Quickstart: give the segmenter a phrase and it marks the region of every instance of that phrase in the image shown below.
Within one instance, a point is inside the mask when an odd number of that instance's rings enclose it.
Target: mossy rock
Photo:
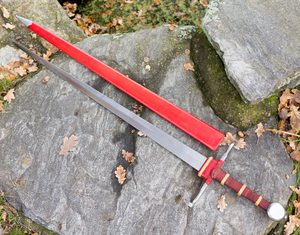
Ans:
[[[278,102],[278,94],[275,94],[256,104],[248,104],[244,102],[238,92],[228,79],[222,62],[215,50],[211,45],[203,32],[199,32],[193,35],[191,46],[191,56],[195,64],[196,76],[200,88],[209,104],[220,118],[229,123],[241,129],[246,129],[258,123],[266,120],[271,116],[276,115]]]

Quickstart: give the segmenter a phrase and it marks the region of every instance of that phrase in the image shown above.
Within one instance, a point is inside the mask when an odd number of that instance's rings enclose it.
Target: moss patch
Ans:
[[[271,116],[276,115],[277,111],[278,98],[278,94],[275,94],[267,98],[263,101],[257,104],[248,104],[243,101],[238,92],[228,79],[224,69],[223,63],[211,45],[203,32],[199,32],[192,38],[191,52],[191,56],[195,64],[196,76],[200,88],[209,104],[220,118],[229,123],[241,129],[245,129],[267,119]]]
[[[204,14],[204,9],[198,1],[178,0],[151,1],[147,0],[137,0],[130,3],[125,3],[124,1],[108,0],[92,0],[81,6],[80,5],[79,10],[86,15],[90,16],[95,19],[97,23],[103,27],[107,27],[107,32],[111,33],[120,32],[132,32],[141,29],[168,23],[174,23],[180,25],[193,25],[201,27],[201,18]]]

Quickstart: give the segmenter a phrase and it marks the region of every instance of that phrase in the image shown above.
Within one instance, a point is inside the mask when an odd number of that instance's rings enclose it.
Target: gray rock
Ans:
[[[279,0],[267,1],[246,1],[238,0],[234,1],[216,0],[211,0],[203,22],[203,27],[208,37],[212,44],[218,52],[224,63],[228,77],[240,93],[245,100],[252,103],[257,102],[267,97],[278,89],[288,86],[293,87],[300,83],[300,55],[299,51],[300,43],[300,30],[299,26],[300,22],[300,5],[298,0],[292,0],[287,4],[282,4]]]
[[[0,190],[4,190],[10,203],[23,210],[25,214],[37,222],[61,234],[116,234],[219,234],[228,234],[262,234],[271,222],[263,211],[242,198],[237,198],[234,193],[213,182],[193,209],[188,208],[187,204],[191,198],[195,197],[200,187],[200,180],[193,169],[146,137],[141,137],[131,133],[133,128],[46,70],[43,70],[16,90],[16,99],[0,117]],[[186,35],[190,38],[192,28],[178,28],[170,33],[167,26],[156,29],[146,30],[118,36],[105,35],[91,37],[78,44],[78,46],[155,91],[164,97],[225,132],[236,130],[220,120],[205,103],[191,72],[184,69],[183,64],[191,60],[184,52],[189,47],[190,39],[183,39],[181,35]],[[292,165],[278,137],[269,133],[262,136],[258,143],[253,129],[248,131],[247,146],[244,150],[233,150],[223,168],[269,199],[286,204],[290,193],[285,175],[291,173]],[[78,78],[88,83],[116,101],[129,108],[134,101],[66,56],[62,55],[55,58],[55,63]],[[145,108],[142,116],[162,129],[203,154],[220,157],[226,148],[221,146],[215,154],[211,152],[203,146]],[[63,138],[72,134],[77,134],[79,141],[75,151],[64,157],[58,154]],[[127,170],[126,182],[123,186],[119,185],[114,175],[114,171],[121,163]],[[121,156],[121,149],[134,152],[137,159],[136,163],[128,165]],[[225,193],[228,206],[223,214],[217,210],[217,200]],[[144,57],[150,57],[150,71],[145,70]],[[40,82],[46,74],[51,76],[50,81],[45,85]]]
[[[6,65],[15,60],[19,60],[22,53],[22,51],[16,49],[10,46],[6,46],[2,48],[0,48],[0,66],[2,66]]]
[[[23,26],[15,17],[15,15],[19,15],[30,19],[42,25],[49,30],[53,32],[67,40],[73,42],[77,42],[81,40],[85,37],[83,33],[80,28],[76,26],[74,22],[68,18],[58,1],[54,0],[29,0],[25,1],[13,0],[0,0],[0,5],[5,7],[10,12],[10,18],[6,19],[1,15],[0,20],[0,24],[6,23],[10,23],[16,26],[16,28],[12,30],[8,30],[0,26],[0,46],[3,46],[10,42],[10,39],[15,37],[20,36],[26,39],[29,43],[36,40],[32,39],[29,33],[30,31]],[[41,43],[45,43],[45,41],[40,40]],[[43,45],[47,48],[47,43]]]

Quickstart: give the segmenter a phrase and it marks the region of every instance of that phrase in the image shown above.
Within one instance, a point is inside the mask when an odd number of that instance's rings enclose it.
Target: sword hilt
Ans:
[[[277,203],[271,203],[260,195],[256,193],[244,184],[241,183],[237,180],[232,177],[226,172],[221,168],[223,161],[221,160],[216,160],[210,157],[203,166],[200,170],[198,175],[205,179],[206,184],[210,184],[212,180],[218,181],[221,185],[225,185],[230,188],[237,193],[237,196],[242,196],[253,202],[256,206],[260,207],[266,211],[270,219],[275,221],[279,221],[285,218],[286,214],[285,210],[281,204]]]

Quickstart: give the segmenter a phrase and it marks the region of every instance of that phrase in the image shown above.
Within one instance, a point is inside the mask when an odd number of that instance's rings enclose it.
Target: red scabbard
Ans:
[[[34,32],[83,65],[95,73],[144,105],[168,121],[196,139],[211,149],[215,151],[224,137],[224,134],[218,130],[204,122],[198,119],[186,111],[178,107],[124,75],[83,51],[37,24],[33,22],[33,23],[27,27]]]

